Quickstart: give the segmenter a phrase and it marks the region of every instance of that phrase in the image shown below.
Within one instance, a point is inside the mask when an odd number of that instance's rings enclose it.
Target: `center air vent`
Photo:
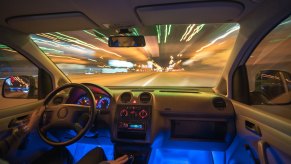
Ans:
[[[129,92],[125,92],[121,94],[120,99],[122,103],[126,103],[130,102],[132,98],[132,94]]]
[[[215,108],[221,109],[226,108],[226,103],[224,99],[220,97],[217,97],[213,99],[213,104]]]
[[[141,93],[139,98],[140,100],[140,102],[145,103],[149,103],[151,99],[152,95],[151,94],[147,92],[142,92],[144,93]]]

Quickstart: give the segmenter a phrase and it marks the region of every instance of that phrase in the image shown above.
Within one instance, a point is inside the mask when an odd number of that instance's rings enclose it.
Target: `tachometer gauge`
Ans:
[[[110,98],[106,97],[102,97],[101,100],[100,98],[97,104],[97,108],[100,109],[108,109],[108,108],[110,104]]]
[[[84,96],[82,96],[82,97],[78,99],[77,104],[80,105],[85,105],[89,106],[90,105],[90,101],[88,97]]]

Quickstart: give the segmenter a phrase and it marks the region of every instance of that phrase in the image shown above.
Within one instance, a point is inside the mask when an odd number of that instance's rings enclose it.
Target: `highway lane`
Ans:
[[[72,75],[68,75],[72,82],[79,83],[85,82],[94,83],[105,86],[195,86],[199,87],[210,86],[214,86],[217,82],[220,76],[216,71],[212,71],[206,70],[208,71],[186,72],[187,71],[179,72],[155,72],[135,73],[131,73],[109,74],[98,74],[88,75],[84,74]]]

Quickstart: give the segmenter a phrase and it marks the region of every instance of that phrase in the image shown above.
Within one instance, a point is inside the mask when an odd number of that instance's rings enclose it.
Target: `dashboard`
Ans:
[[[209,88],[202,88],[189,90],[187,89],[139,88],[117,88],[111,87],[110,89],[92,84],[85,84],[93,93],[95,97],[96,109],[100,111],[98,117],[96,117],[93,126],[96,130],[96,134],[103,136],[113,142],[116,156],[126,153],[130,153],[141,159],[139,162],[146,161],[151,151],[151,145],[162,145],[162,147],[173,148],[211,150],[225,151],[232,141],[235,135],[235,116],[233,107],[231,101],[224,97],[216,94]],[[79,89],[72,89],[69,94],[68,99],[62,102],[83,105],[89,105],[90,101],[84,92]],[[103,131],[98,133],[98,128]],[[105,138],[101,138],[101,143]],[[132,145],[129,149],[128,144]],[[98,138],[92,138],[93,141]],[[55,100],[59,100],[56,96]]]

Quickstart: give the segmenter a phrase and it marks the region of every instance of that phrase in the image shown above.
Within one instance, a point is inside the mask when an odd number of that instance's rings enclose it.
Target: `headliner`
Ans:
[[[41,1],[37,0],[28,0],[24,1],[12,0],[0,1],[0,25],[6,27],[29,33],[50,32],[59,31],[78,30],[94,28],[105,28],[109,26],[115,28],[134,26],[140,27],[149,25],[170,23],[174,24],[187,23],[213,23],[234,22],[238,22],[255,9],[258,4],[266,2],[263,0],[251,0],[219,1],[197,0],[121,0],[112,0],[100,1],[88,0],[84,1],[76,0],[46,0]],[[169,20],[169,15],[167,11],[173,12]],[[151,14],[155,12],[155,17]]]

